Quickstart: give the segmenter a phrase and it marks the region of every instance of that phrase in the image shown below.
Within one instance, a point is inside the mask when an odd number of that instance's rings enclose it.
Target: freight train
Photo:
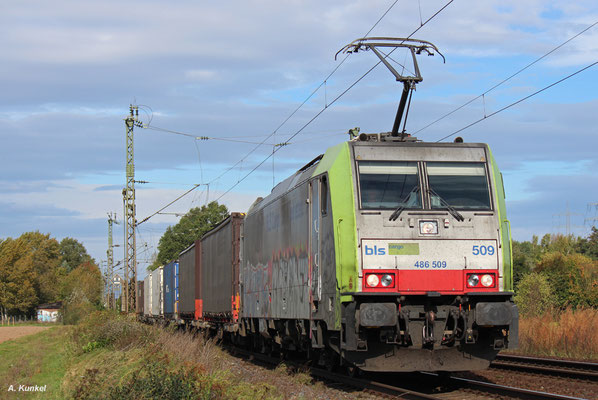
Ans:
[[[340,365],[367,371],[457,371],[485,369],[500,350],[518,346],[518,310],[512,299],[513,278],[510,225],[506,215],[503,179],[488,145],[479,143],[426,143],[404,135],[363,133],[324,152],[274,188],[266,198],[258,198],[246,213],[234,213],[180,254],[179,261],[152,272],[139,288],[144,318],[169,321],[205,329],[229,342],[267,352],[299,352],[330,369]]]

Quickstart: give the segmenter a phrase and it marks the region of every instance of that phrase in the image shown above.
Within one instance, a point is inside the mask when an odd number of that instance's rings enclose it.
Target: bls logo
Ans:
[[[373,248],[369,247],[370,246],[365,245],[365,255],[386,255],[386,249],[384,248],[378,248],[377,246],[373,246]]]

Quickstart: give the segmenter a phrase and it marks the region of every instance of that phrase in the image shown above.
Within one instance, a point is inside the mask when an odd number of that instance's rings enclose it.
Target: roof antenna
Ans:
[[[416,84],[423,80],[419,68],[417,61],[415,56],[424,52],[431,57],[437,52],[443,59],[445,63],[445,58],[439,51],[435,45],[427,41],[415,39],[403,38],[381,37],[370,37],[357,39],[345,46],[335,54],[335,60],[339,53],[356,53],[361,50],[372,50],[380,60],[389,70],[395,77],[397,81],[403,83],[403,89],[391,135],[394,137],[399,137],[399,130],[403,114],[407,104],[407,112],[401,135],[401,141],[405,140],[405,127],[411,100],[412,93],[415,89]],[[390,54],[384,54],[378,49],[383,47],[404,48],[408,48],[411,54],[414,68],[414,74],[401,75],[387,60]]]

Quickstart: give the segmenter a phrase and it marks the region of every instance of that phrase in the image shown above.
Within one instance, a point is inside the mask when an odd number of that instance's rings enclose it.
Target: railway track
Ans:
[[[397,398],[409,400],[441,400],[438,397],[423,393],[407,388],[402,388],[397,386],[375,381],[368,379],[363,379],[345,374],[328,371],[324,369],[310,367],[309,371],[312,376],[327,383],[334,383],[334,387],[338,389],[357,389],[380,397],[392,399]],[[276,366],[281,362],[280,358],[270,356],[242,349],[227,346],[227,348],[233,355],[247,358],[250,360],[271,366]],[[305,365],[296,362],[285,360],[286,365],[297,368],[298,370],[305,369]]]
[[[385,398],[393,398],[417,400],[450,400],[497,399],[526,399],[537,400],[541,399],[564,400],[586,400],[583,398],[563,395],[508,386],[451,376],[442,376],[433,373],[403,374],[396,375],[386,374],[386,378],[379,379],[375,374],[366,374],[362,377],[349,376],[345,373],[330,372],[324,369],[310,367],[309,371],[312,376],[320,380],[331,384],[337,389],[358,390]],[[231,349],[234,354],[270,366],[276,366],[282,360],[278,357],[274,357],[237,348]],[[300,369],[306,369],[305,364],[285,360],[286,365]]]
[[[514,387],[496,384],[474,380],[456,377],[450,377],[449,382],[457,388],[454,392],[449,392],[438,397],[445,400],[465,397],[454,397],[455,395],[459,396],[463,392],[468,395],[471,394],[476,398],[496,398],[497,395],[500,398],[537,400],[545,399],[562,400],[586,400],[583,398],[563,395]]]
[[[598,382],[598,363],[583,362],[534,357],[520,356],[501,354],[491,364],[491,368],[514,370],[524,372],[529,372],[577,379],[581,379]]]

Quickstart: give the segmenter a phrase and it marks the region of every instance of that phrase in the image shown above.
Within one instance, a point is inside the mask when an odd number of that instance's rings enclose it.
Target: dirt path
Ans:
[[[20,337],[37,333],[50,328],[49,327],[39,326],[11,326],[9,327],[0,327],[0,343],[8,340],[15,339]]]

